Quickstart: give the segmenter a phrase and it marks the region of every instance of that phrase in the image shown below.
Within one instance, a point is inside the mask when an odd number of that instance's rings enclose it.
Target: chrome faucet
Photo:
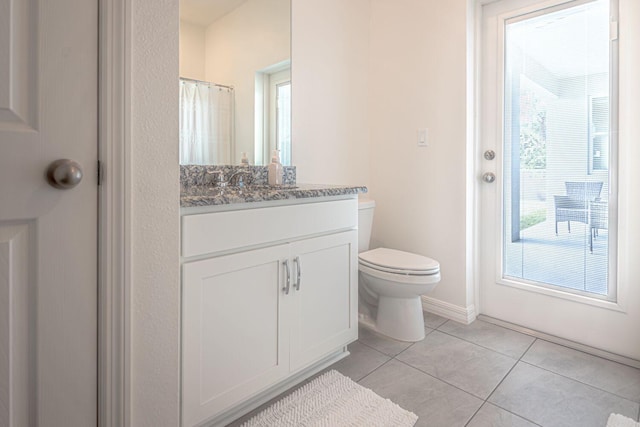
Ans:
[[[222,171],[214,170],[216,171],[206,171],[203,180],[205,185],[212,185],[218,187],[226,187],[227,183],[224,178],[224,175]]]
[[[231,185],[235,185],[241,187],[245,185],[250,185],[254,179],[253,175],[250,171],[244,170],[237,170],[229,177],[228,182]],[[245,177],[246,179],[247,182],[245,182]]]

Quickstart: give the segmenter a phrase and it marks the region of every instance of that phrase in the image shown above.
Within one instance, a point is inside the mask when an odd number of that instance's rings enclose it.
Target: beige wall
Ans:
[[[443,281],[430,296],[467,309],[472,300],[467,293],[466,217],[467,201],[466,140],[466,24],[467,16],[466,1],[383,0],[341,1],[299,1],[293,0],[293,155],[300,182],[366,184],[377,203],[372,244],[411,251],[433,257],[442,263]],[[417,148],[416,131],[428,127],[431,147]]]
[[[180,20],[179,45],[179,67],[180,77],[202,80],[206,80],[205,65],[205,28],[191,23]]]
[[[474,300],[468,293],[466,242],[467,238],[466,97],[466,49],[467,1],[459,0],[444,3],[437,0],[365,0],[345,2],[339,0],[293,1],[292,59],[293,63],[293,156],[300,182],[369,185],[370,197],[377,201],[372,244],[411,251],[435,258],[441,262],[443,281],[430,296],[466,309]],[[429,128],[430,148],[417,148],[416,131],[424,127]]]
[[[441,263],[442,281],[429,296],[460,307],[467,308],[466,243],[466,182],[467,178],[466,155],[466,48],[467,0],[453,0],[445,2],[438,0],[371,0],[370,83],[369,91],[371,170],[370,192],[377,203],[372,245],[410,251],[437,259]],[[429,128],[429,148],[417,148],[417,132],[418,128]]]
[[[125,262],[131,278],[129,315],[126,320],[130,325],[130,352],[128,356],[130,371],[129,405],[131,426],[179,426],[180,369],[179,364],[180,329],[179,212],[178,121],[178,0],[149,1],[133,0],[131,4],[131,116],[126,119],[130,129],[130,150],[127,156],[131,179],[127,186],[131,203],[126,212],[131,222],[130,238],[131,258]]]
[[[256,72],[286,60],[290,60],[290,11],[289,0],[248,0],[235,10],[208,26],[205,33],[206,53],[206,80],[235,87],[236,123],[236,150],[232,157],[232,163],[239,163],[241,152],[247,152],[251,163],[255,163],[254,154],[254,102]]]
[[[292,147],[293,163],[297,168],[298,182],[334,184],[369,184],[370,164],[368,96],[369,84],[369,0],[292,0],[292,91],[293,101]]]

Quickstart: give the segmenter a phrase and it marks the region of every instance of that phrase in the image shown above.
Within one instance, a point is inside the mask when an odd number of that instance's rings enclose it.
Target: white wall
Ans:
[[[368,107],[369,73],[369,0],[292,0],[292,104],[293,108],[292,129],[292,145],[293,163],[297,168],[298,182],[333,184],[369,184],[370,171],[369,142],[370,125]],[[380,171],[375,168],[371,173],[376,174]]]
[[[588,111],[587,100],[584,96],[582,99],[557,99],[549,102],[547,109],[547,162],[546,175],[547,193],[546,197],[547,205],[547,219],[553,220],[555,207],[553,195],[566,195],[565,181],[574,181],[595,180],[593,176],[588,176],[588,151],[586,145],[588,138]]]
[[[182,20],[180,20],[179,45],[179,69],[180,77],[189,78],[199,80],[206,80],[205,65],[205,28]]]
[[[413,252],[434,258],[441,263],[442,281],[429,296],[460,307],[467,308],[466,243],[466,90],[466,36],[467,2],[463,0],[371,0],[370,83],[371,197],[377,201],[372,244]],[[417,148],[417,132],[419,128],[429,128],[429,148]]]
[[[130,129],[130,150],[129,165],[132,181],[126,185],[130,190],[131,205],[126,209],[131,221],[131,258],[128,265],[131,277],[129,321],[130,325],[130,397],[130,426],[174,427],[179,425],[179,357],[180,333],[179,215],[178,118],[178,0],[147,1],[131,0],[131,116],[127,118]]]
[[[235,87],[236,123],[236,150],[232,157],[232,163],[239,163],[241,152],[247,152],[251,163],[255,163],[253,156],[254,152],[254,92],[256,72],[273,65],[290,59],[290,0],[248,0],[239,7],[210,25],[206,29],[206,80]]]

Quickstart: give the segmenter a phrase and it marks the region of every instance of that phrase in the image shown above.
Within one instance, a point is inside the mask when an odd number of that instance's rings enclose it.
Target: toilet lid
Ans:
[[[403,274],[421,274],[419,275],[434,274],[439,272],[440,267],[438,262],[430,258],[415,254],[392,249],[382,248],[378,248],[359,254],[359,259],[361,263],[375,269],[391,272],[395,272]]]

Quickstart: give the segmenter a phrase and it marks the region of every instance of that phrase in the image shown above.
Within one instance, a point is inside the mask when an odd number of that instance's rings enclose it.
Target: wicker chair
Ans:
[[[566,191],[566,195],[562,196],[554,195],[555,209],[555,233],[558,234],[558,223],[566,221],[568,226],[568,231],[571,232],[570,225],[571,221],[575,221],[587,224],[589,223],[589,203],[600,200],[600,195],[603,185],[603,181],[592,181],[590,182],[565,182]]]
[[[593,253],[593,241],[598,235],[598,230],[608,230],[608,207],[606,203],[602,202],[595,201],[590,203],[589,220],[589,225],[590,231],[589,240],[590,252]]]

